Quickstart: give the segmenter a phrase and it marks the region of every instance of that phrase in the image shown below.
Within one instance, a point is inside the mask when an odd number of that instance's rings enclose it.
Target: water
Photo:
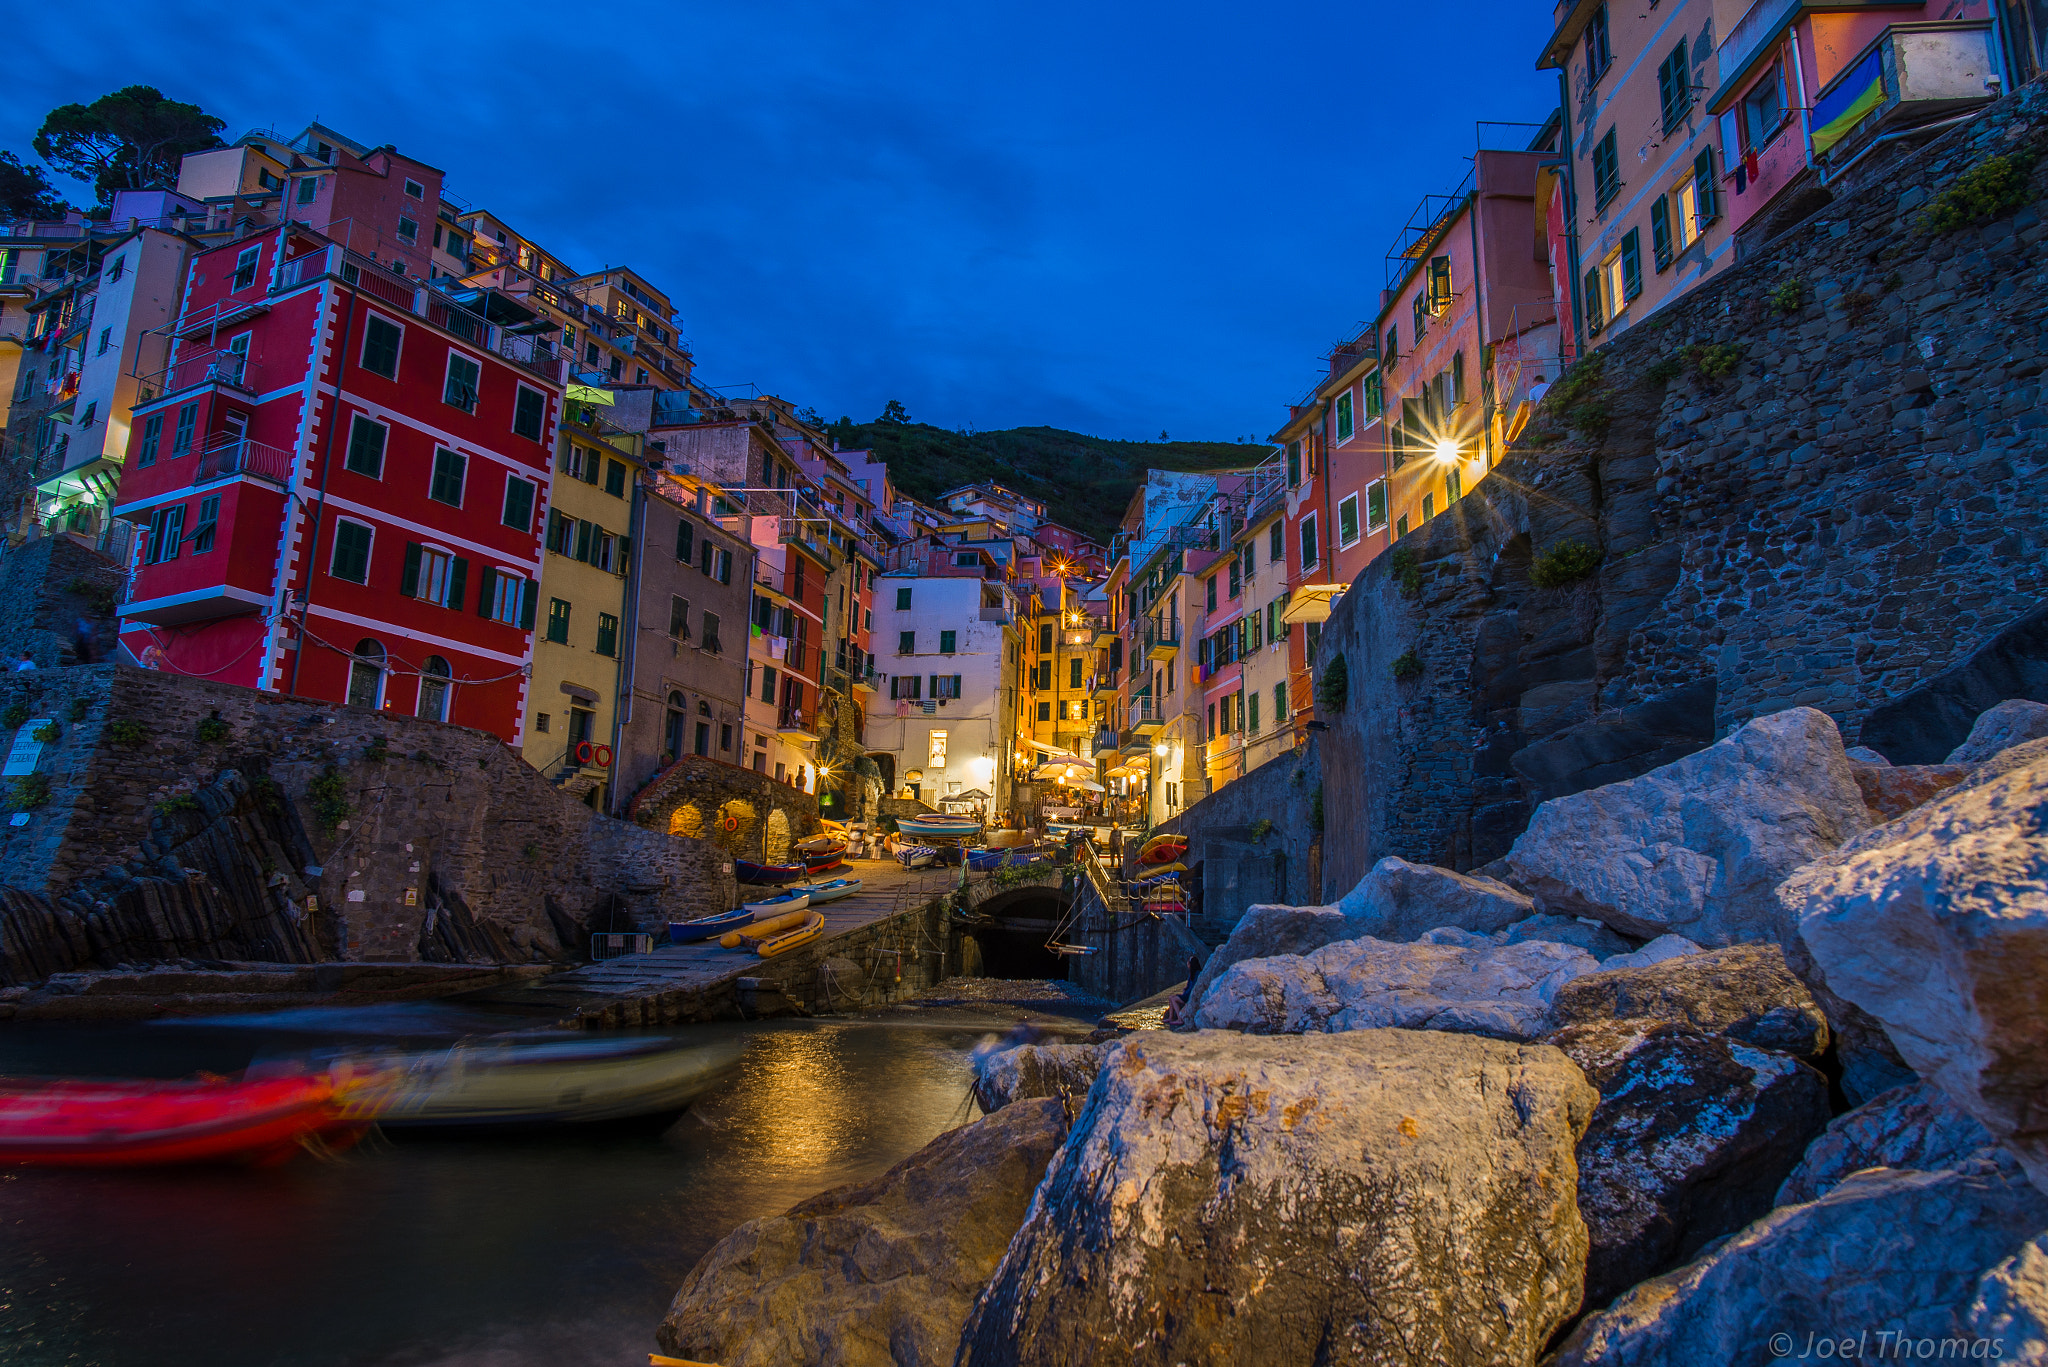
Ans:
[[[741,1073],[664,1133],[656,1126],[485,1138],[409,1137],[372,1143],[334,1161],[297,1160],[278,1169],[170,1169],[134,1172],[0,1171],[0,1364],[15,1367],[593,1367],[643,1363],[670,1297],[696,1259],[740,1222],[781,1211],[818,1190],[874,1176],[968,1116],[969,1049],[1016,1016],[991,1013],[986,1021],[787,1023],[693,1027],[693,1037],[743,1037],[748,1045]],[[242,1068],[256,1056],[343,1032],[389,1040],[465,1026],[445,1006],[297,1018],[297,1039],[245,1017],[194,1026],[0,1027],[0,1073],[169,1077]]]

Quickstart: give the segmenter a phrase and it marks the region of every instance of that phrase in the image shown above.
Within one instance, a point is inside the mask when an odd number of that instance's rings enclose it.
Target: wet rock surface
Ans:
[[[1453,927],[1486,935],[1503,930],[1535,913],[1532,897],[1496,880],[1390,857],[1380,860],[1359,884],[1335,905],[1346,917],[1349,938],[1369,937],[1394,942],[1411,941],[1439,927]]]
[[[1558,1050],[1438,1034],[1376,1029],[1331,1037],[1259,1038],[1218,1031],[1133,1036],[1112,1048],[1084,1109],[966,1326],[961,1365],[1184,1362],[1529,1364],[1579,1301],[1586,1235],[1576,1207],[1574,1149],[1597,1097]]]
[[[1736,1042],[1814,1060],[1828,1048],[1829,1032],[1825,1015],[1805,984],[1792,973],[1782,950],[1774,944],[1750,944],[1668,959],[1652,965],[1614,969],[1610,965],[1560,987],[1551,1005],[1556,1026],[1627,1020],[1676,1023],[1703,1034],[1723,1034]]]
[[[1092,1084],[1100,1066],[1102,1045],[1050,1043],[1018,1045],[985,1053],[976,1058],[974,1091],[978,1104],[990,1114],[1016,1101],[1046,1097],[1063,1098],[1073,1110]]]

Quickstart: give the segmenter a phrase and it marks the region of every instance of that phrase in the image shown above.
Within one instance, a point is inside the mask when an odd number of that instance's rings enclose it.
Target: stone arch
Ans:
[[[764,863],[774,864],[788,862],[791,856],[791,830],[788,815],[782,808],[775,808],[768,816],[764,827],[762,841],[762,859]]]
[[[731,853],[745,857],[750,851],[759,817],[751,801],[735,798],[722,803],[717,810],[710,837],[719,845]]]
[[[692,838],[703,838],[707,835],[703,813],[694,802],[685,802],[674,809],[670,817],[668,833],[673,836]]]

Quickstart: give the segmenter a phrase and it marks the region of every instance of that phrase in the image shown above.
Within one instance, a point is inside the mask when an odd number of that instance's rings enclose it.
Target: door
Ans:
[[[237,473],[244,467],[243,455],[246,441],[247,414],[230,410],[225,413],[217,467],[221,474]]]

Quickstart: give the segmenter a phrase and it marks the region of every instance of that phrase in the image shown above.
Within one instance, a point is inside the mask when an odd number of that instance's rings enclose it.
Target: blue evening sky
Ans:
[[[1540,121],[1556,101],[1555,75],[1532,67],[1551,20],[1548,4],[1452,0],[1429,3],[1045,3],[1021,8],[900,4],[732,4],[221,6],[107,0],[82,17],[13,25],[0,97],[0,146],[22,154],[48,108],[143,82],[225,118],[230,139],[255,126],[294,131],[311,118],[446,168],[451,191],[504,217],[580,269],[630,263],[672,293],[705,382],[752,382],[833,417],[873,418],[893,396],[921,421],[980,430],[1043,423],[1111,437],[1226,440],[1269,433],[1315,377],[1317,358],[1372,310],[1389,242],[1423,193],[1450,189],[1466,171],[1478,119]]]

